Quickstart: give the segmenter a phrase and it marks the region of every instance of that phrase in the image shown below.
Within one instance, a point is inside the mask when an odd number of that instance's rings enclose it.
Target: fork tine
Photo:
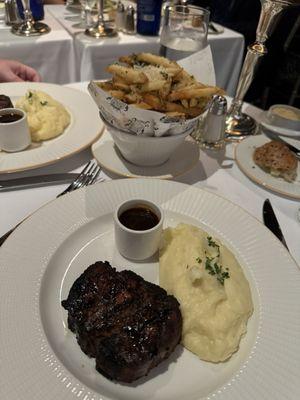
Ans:
[[[92,175],[95,168],[95,164],[92,160],[91,163],[91,164],[85,174],[82,174],[76,188],[77,189],[82,187],[85,186],[90,179],[91,174]]]
[[[75,179],[64,191],[57,195],[57,197],[59,197],[65,194],[78,188],[78,184],[79,184],[86,173],[89,169],[92,163],[92,160],[90,160],[85,166],[84,168]]]
[[[94,176],[91,181],[90,184],[93,184],[95,182],[101,171],[100,165],[99,167],[98,165],[94,174]]]
[[[71,192],[85,186],[92,185],[90,184],[94,183],[98,176],[101,171],[101,168],[95,162],[91,160],[84,168],[81,172],[71,184],[61,193],[56,197],[59,197],[69,192]]]
[[[92,163],[91,159],[86,165],[79,175],[77,177],[70,185],[66,190],[67,191],[71,191],[74,189],[74,185],[77,188],[80,183],[85,176],[89,169],[90,169]]]

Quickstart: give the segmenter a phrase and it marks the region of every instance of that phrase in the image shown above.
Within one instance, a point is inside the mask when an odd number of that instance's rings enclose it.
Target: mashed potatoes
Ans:
[[[248,282],[244,275],[241,267],[231,252],[224,246],[201,229],[185,224],[180,224],[175,228],[169,228],[164,231],[160,255],[160,269],[159,273],[160,285],[176,297],[180,304],[183,320],[182,343],[186,348],[199,356],[203,360],[215,362],[223,361],[230,357],[238,348],[241,337],[246,331],[247,320],[251,316],[253,309],[251,294]]]
[[[24,97],[20,98],[16,103],[16,107],[20,108],[26,112],[32,140],[36,142],[53,138],[63,133],[65,129],[70,123],[70,115],[63,105],[44,92],[39,91],[29,90]]]

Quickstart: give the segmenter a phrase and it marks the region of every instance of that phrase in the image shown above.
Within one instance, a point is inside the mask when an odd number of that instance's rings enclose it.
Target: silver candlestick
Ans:
[[[16,35],[21,36],[37,36],[45,34],[50,32],[51,30],[49,26],[47,24],[36,21],[34,21],[30,7],[29,0],[22,0],[22,1],[24,5],[24,21],[20,24],[13,25],[11,29],[11,32]]]
[[[228,139],[235,140],[239,140],[249,135],[257,133],[258,126],[255,120],[248,115],[242,112],[243,99],[253,79],[256,67],[260,58],[267,53],[267,49],[265,43],[271,33],[280,12],[286,7],[294,5],[300,5],[300,0],[261,0],[262,6],[258,25],[256,33],[256,41],[248,47],[248,50],[244,61],[239,80],[235,97],[232,102],[226,118],[226,135]]]
[[[85,34],[88,36],[94,37],[95,38],[112,37],[117,35],[117,31],[108,25],[104,20],[104,0],[99,0],[98,20],[95,26],[91,28],[85,30]]]

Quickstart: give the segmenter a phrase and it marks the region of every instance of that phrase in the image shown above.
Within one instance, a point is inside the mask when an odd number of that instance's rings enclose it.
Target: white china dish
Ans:
[[[96,81],[91,81],[88,86],[89,92],[99,108],[100,116],[104,122],[114,126],[115,128],[135,135],[160,137],[161,136],[168,136],[177,135],[195,129],[205,110],[200,114],[192,118],[181,118],[170,116],[163,112],[139,108],[131,104],[128,104],[112,96],[107,92],[100,88]]]
[[[15,153],[10,153],[0,152],[0,173],[8,173],[17,172],[40,167],[54,163],[77,153],[90,146],[99,136],[103,128],[103,124],[99,119],[98,110],[90,96],[83,92],[75,89],[54,84],[27,82],[22,82],[18,83],[1,83],[1,93],[10,97],[13,103],[25,94],[30,89],[43,91],[45,92],[63,104],[71,115],[71,121],[70,125],[63,134],[56,138],[39,143],[32,143],[26,150]]]
[[[183,133],[175,135],[155,137],[156,136],[144,136],[131,134],[120,130],[105,122],[107,129],[123,157],[128,161],[138,166],[154,166],[161,165],[167,161],[175,150],[180,146],[191,131],[191,129]]]
[[[267,189],[271,190],[279,194],[296,199],[300,199],[300,163],[298,160],[297,179],[293,182],[288,182],[280,177],[275,177],[266,172],[257,165],[255,163],[253,159],[253,154],[256,148],[272,140],[263,135],[256,135],[248,138],[239,143],[235,149],[235,159],[239,167],[244,174],[253,181]]]
[[[278,135],[286,136],[291,137],[300,138],[300,130],[295,130],[280,126],[276,125],[269,120],[268,115],[268,111],[264,111],[260,114],[259,121],[260,123],[263,128],[269,130],[274,133]]]
[[[118,206],[114,214],[114,224],[115,240],[116,246],[120,253],[122,255],[126,258],[131,260],[142,261],[154,255],[158,251],[159,243],[161,237],[163,225],[163,211],[159,206],[145,199],[133,199],[124,202]],[[150,229],[144,230],[133,230],[123,225],[119,219],[123,212],[136,207],[141,207],[150,209],[158,217],[158,223]]]
[[[200,156],[199,146],[194,142],[186,140],[180,145],[178,147],[164,164],[157,166],[150,166],[144,167],[135,165],[125,160],[118,149],[115,145],[113,139],[105,127],[103,133],[97,142],[92,145],[92,152],[94,157],[103,168],[109,172],[120,176],[134,178],[148,178],[171,179],[187,172],[198,164]]]
[[[300,111],[298,108],[287,105],[280,104],[276,104],[271,106],[267,113],[267,117],[271,124],[284,128],[292,130],[300,131]],[[295,118],[291,118],[291,114]]]
[[[78,399],[83,400],[101,399],[106,400],[208,400],[213,398],[222,400],[283,399],[300,398],[300,385],[297,377],[300,366],[300,314],[299,293],[300,278],[299,269],[287,251],[269,230],[239,207],[212,193],[190,186],[162,180],[130,179],[97,184],[62,197],[46,205],[21,224],[0,249],[0,311],[2,319],[0,357],[3,366],[1,373],[1,393],[3,398],[30,400]],[[174,226],[180,222],[191,223],[201,227],[218,238],[235,253],[250,283],[255,312],[249,321],[247,335],[242,339],[239,351],[227,362],[216,364],[203,362],[179,345],[169,360],[163,363],[146,377],[131,385],[120,384],[109,381],[95,370],[94,360],[90,359],[82,353],[73,334],[67,328],[67,314],[62,308],[60,303],[66,296],[74,281],[86,267],[97,260],[107,260],[120,269],[131,269],[149,281],[158,283],[158,266],[155,257],[145,263],[136,263],[123,259],[116,250],[113,237],[113,213],[120,202],[139,197],[146,198],[163,207],[166,226]]]
[[[0,149],[1,149],[7,152],[15,152],[23,150],[27,148],[31,143],[31,139],[26,114],[23,110],[15,108],[8,108],[0,110],[0,116],[10,114],[15,114],[20,116],[20,118],[12,122],[4,123],[0,123]]]

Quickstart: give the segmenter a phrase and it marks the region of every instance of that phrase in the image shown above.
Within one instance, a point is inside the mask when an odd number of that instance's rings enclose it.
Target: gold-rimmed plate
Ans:
[[[90,146],[100,135],[103,128],[103,124],[99,118],[97,107],[91,97],[85,93],[75,89],[54,84],[44,83],[23,82],[19,83],[4,83],[0,84],[0,93],[9,96],[14,103],[30,89],[43,91],[51,96],[56,100],[63,104],[71,115],[71,123],[60,136],[53,139],[37,143],[33,143],[29,148],[19,152],[9,153],[0,151],[0,173],[7,173],[18,172],[41,167],[54,163],[77,153]]]

